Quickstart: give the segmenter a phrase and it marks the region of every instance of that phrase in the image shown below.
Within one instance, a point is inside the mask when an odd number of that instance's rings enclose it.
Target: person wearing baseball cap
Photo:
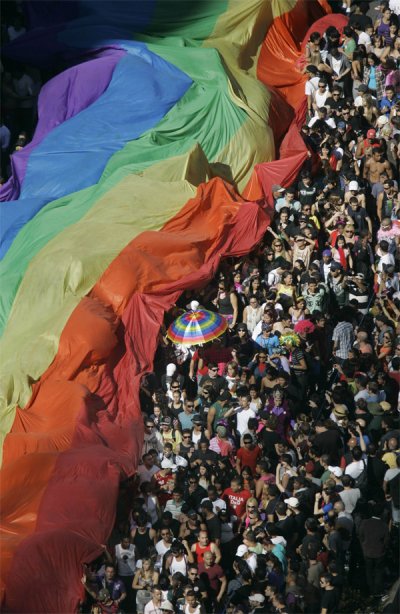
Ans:
[[[338,466],[328,466],[328,469],[332,475],[336,478],[341,478],[343,474],[343,470]]]
[[[252,614],[256,614],[257,613],[261,614],[265,612],[265,608],[264,605],[265,601],[265,597],[260,593],[251,594],[248,598]]]
[[[289,497],[288,499],[284,499],[284,503],[290,508],[295,508],[296,510],[299,506],[299,500],[295,497]]]

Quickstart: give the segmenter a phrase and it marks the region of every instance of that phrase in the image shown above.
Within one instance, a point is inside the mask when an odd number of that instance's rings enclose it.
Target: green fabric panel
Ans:
[[[228,6],[228,0],[168,0],[168,2],[162,0],[157,2],[155,11],[149,26],[144,32],[156,36],[176,36],[191,40],[192,44],[201,44],[211,33],[219,16],[227,10]],[[241,2],[244,0],[234,0]]]
[[[183,55],[177,48],[169,50],[169,55],[177,60],[180,55],[184,56],[180,63],[185,65],[188,72],[196,76],[196,81],[179,102],[154,129],[128,144],[110,159],[98,184],[50,203],[22,228],[0,265],[0,282],[2,289],[0,300],[0,334],[4,329],[18,288],[32,258],[51,240],[64,229],[80,220],[101,197],[127,174],[140,172],[157,162],[189,152],[199,142],[208,158],[212,162],[245,121],[246,113],[233,102],[228,93],[228,81],[217,52],[212,49],[186,48]],[[242,163],[232,151],[232,160],[227,160],[232,166],[233,177]]]
[[[24,406],[30,398],[32,381],[37,380],[51,363],[58,349],[60,335],[69,317],[82,298],[87,295],[110,264],[127,244],[144,231],[157,231],[182,208],[187,201],[195,195],[195,189],[184,177],[173,182],[162,181],[162,169],[156,169],[155,177],[150,169],[141,176],[129,174],[101,198],[97,199],[95,204],[81,220],[67,228],[44,246],[31,262],[20,285],[6,329],[0,343],[2,359],[0,371],[0,433],[9,430],[13,417],[10,407]],[[198,178],[203,181],[207,180],[209,169],[203,154],[196,147],[186,159],[175,159],[176,164],[191,178],[194,173],[190,167],[195,164]],[[163,207],[159,205],[162,199]]]

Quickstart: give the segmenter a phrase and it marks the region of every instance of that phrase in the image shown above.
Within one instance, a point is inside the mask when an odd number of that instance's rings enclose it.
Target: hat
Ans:
[[[273,184],[271,188],[271,191],[274,192],[283,192],[286,190],[283,187],[278,184]]]
[[[391,409],[391,404],[386,401],[383,401],[379,403],[380,407],[384,410],[382,411],[390,411]]]
[[[248,598],[248,600],[256,603],[262,604],[265,602],[265,598],[262,594],[258,593],[251,595]]]
[[[367,85],[363,84],[360,84],[357,89],[359,92],[364,93],[368,91],[368,89]]]
[[[381,136],[386,137],[387,137],[391,136],[392,132],[392,128],[390,124],[386,124],[381,128],[380,132]]]
[[[102,588],[99,592],[97,596],[98,601],[103,602],[109,599],[110,598],[110,594],[107,588]]]
[[[310,461],[305,464],[305,469],[307,473],[313,473],[315,469],[315,466],[313,462],[311,461]]]
[[[340,129],[345,129],[346,127],[346,126],[345,122],[341,121],[340,120],[337,124],[337,128]]]
[[[237,326],[237,331],[242,330],[243,330],[247,331],[248,329],[246,324],[245,324],[242,323]]]
[[[306,215],[303,214],[299,216],[299,221],[302,221],[307,222],[308,219]]]
[[[348,187],[350,191],[355,191],[359,190],[359,185],[357,181],[354,180],[349,182],[349,186]]]
[[[346,417],[348,412],[346,405],[342,404],[338,404],[334,406],[333,411],[334,415],[339,418]]]
[[[254,602],[260,604],[264,604],[265,600],[265,598],[261,593],[258,593],[251,595],[247,598],[250,602]]]
[[[378,128],[382,128],[385,125],[389,123],[389,119],[386,115],[382,115],[378,117],[376,121],[376,124]],[[371,138],[373,138],[372,136]]]
[[[236,555],[236,556],[241,557],[242,557],[250,550],[243,544],[242,544],[237,548]]]
[[[217,434],[221,436],[221,437],[225,437],[227,433],[227,430],[225,426],[223,425],[218,425],[215,430],[216,430]]]
[[[337,477],[341,477],[343,474],[343,473],[342,469],[338,466],[328,466],[328,470],[335,476]]]
[[[287,543],[287,542],[283,536],[276,536],[272,538],[271,537],[271,542],[275,545],[281,545],[285,547],[286,547]],[[293,499],[295,498],[290,498]]]
[[[186,515],[189,517],[196,517],[197,519],[197,513],[194,509],[190,509],[190,511],[189,509]]]
[[[203,420],[200,414],[194,414],[193,419],[192,417],[192,422],[196,424],[196,423],[201,424],[203,424]]]
[[[197,300],[193,300],[188,304],[186,305],[186,309],[192,311],[196,311],[199,309],[200,305],[200,304]]]
[[[336,270],[342,270],[343,266],[342,268],[341,264],[335,261],[333,261],[331,265],[331,271]]]
[[[375,138],[376,134],[376,133],[375,129],[372,128],[367,131],[367,138],[371,139]]]
[[[376,416],[384,415],[383,414],[383,408],[382,408],[380,403],[373,402],[367,404],[368,411],[371,415]]]
[[[323,256],[329,256],[329,258],[332,254],[331,250],[327,249],[325,250],[323,250],[322,255]]]
[[[295,497],[289,497],[289,498],[284,500],[284,503],[291,507],[297,508],[299,505],[299,500]]]
[[[177,368],[175,364],[173,363],[171,363],[167,365],[166,370],[166,374],[167,376],[171,376],[175,373]]]
[[[162,425],[166,425],[170,426],[171,424],[171,418],[168,416],[166,416],[162,418],[160,424]]]
[[[162,602],[160,606],[160,609],[163,610],[174,612],[174,608],[172,603],[168,600],[166,600]]]

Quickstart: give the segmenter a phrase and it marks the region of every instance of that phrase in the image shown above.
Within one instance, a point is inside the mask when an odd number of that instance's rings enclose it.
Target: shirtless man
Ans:
[[[367,160],[364,166],[363,174],[363,178],[368,180],[371,186],[379,181],[381,173],[385,171],[390,179],[392,179],[393,175],[392,169],[389,162],[383,159],[383,152],[379,149],[375,149],[373,152],[372,157]]]

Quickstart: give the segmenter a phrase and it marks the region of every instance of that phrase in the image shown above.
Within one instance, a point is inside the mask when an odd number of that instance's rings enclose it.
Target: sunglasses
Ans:
[[[187,406],[186,404],[187,408],[194,408],[194,405],[192,404],[187,404]]]
[[[181,388],[178,386],[171,386],[171,389],[174,390],[178,390]]]
[[[183,439],[191,439],[191,436],[189,435],[185,435],[184,434]]]

